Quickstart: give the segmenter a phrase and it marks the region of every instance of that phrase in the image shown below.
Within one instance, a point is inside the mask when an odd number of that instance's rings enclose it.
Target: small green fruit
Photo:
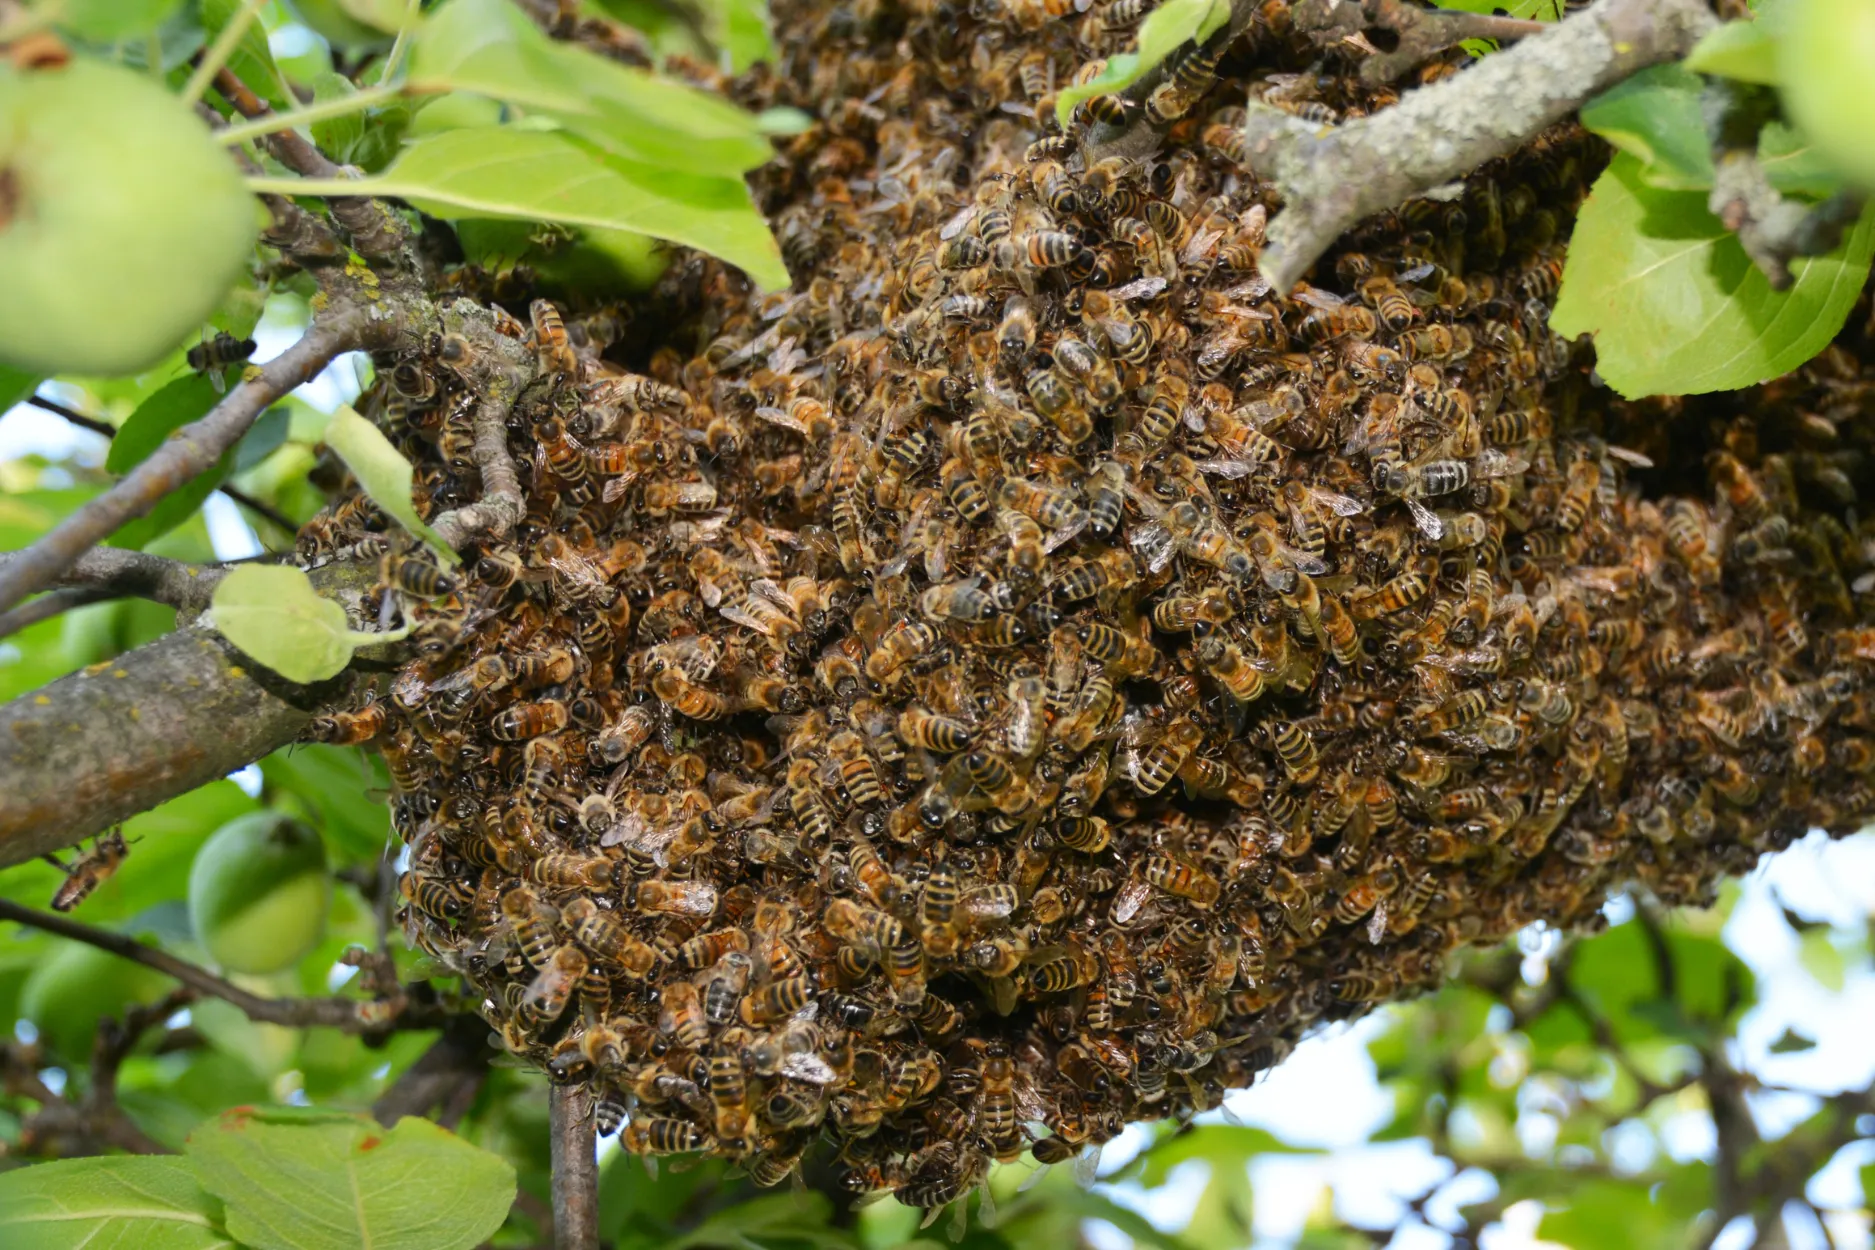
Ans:
[[[239,973],[268,974],[292,966],[318,943],[323,933],[331,893],[323,844],[316,832],[303,823],[272,811],[241,816],[220,828],[198,851],[190,875],[189,912],[198,939],[222,968]]]
[[[59,941],[50,956],[39,963],[21,989],[20,1014],[33,1022],[51,1051],[70,1062],[89,1058],[96,1029],[102,1018],[120,1016],[129,1005],[155,1003],[173,986],[173,981],[154,970],[83,943]]]
[[[61,67],[20,73],[0,70],[0,274],[5,274],[5,298],[0,300],[0,361],[38,374],[128,375],[156,364],[213,313],[251,255],[258,209],[228,154],[187,106],[148,75],[79,58]]]
[[[1783,100],[1788,114],[1842,172],[1863,187],[1875,187],[1875,130],[1871,130],[1870,119],[1875,117],[1875,5],[1865,0],[1795,0],[1786,7],[1779,51],[1779,70]]]

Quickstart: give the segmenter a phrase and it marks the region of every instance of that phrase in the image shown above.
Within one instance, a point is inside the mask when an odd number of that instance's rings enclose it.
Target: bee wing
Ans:
[[[1279,544],[1280,552],[1289,565],[1295,569],[1313,576],[1328,574],[1331,567],[1325,559],[1284,544]]]
[[[1400,284],[1411,284],[1417,282],[1433,273],[1437,266],[1428,260],[1414,265],[1396,274],[1395,281]]]
[[[1152,298],[1165,289],[1169,282],[1162,276],[1150,276],[1137,279],[1110,292],[1110,297],[1121,300],[1128,300]]]
[[[1097,1177],[1103,1147],[1097,1143],[1089,1143],[1074,1159],[1072,1165],[1072,1173],[1077,1184],[1083,1189],[1091,1189]]]
[[[1429,540],[1437,541],[1443,537],[1445,526],[1440,517],[1415,499],[1408,497],[1404,499],[1412,515],[1417,529]]]
[[[1114,922],[1119,925],[1124,925],[1134,918],[1150,897],[1151,890],[1142,877],[1132,877],[1125,882],[1116,893],[1111,915]]]
[[[717,896],[714,886],[699,882],[678,883],[681,888],[673,897],[667,909],[687,914],[709,916],[716,910]]]
[[[780,1070],[784,1076],[822,1086],[834,1085],[838,1080],[838,1074],[817,1055],[810,1051],[791,1052],[783,1059]]]
[[[1243,299],[1259,300],[1268,296],[1272,289],[1268,280],[1259,274],[1224,291],[1225,296],[1233,300]]]
[[[1050,554],[1065,544],[1084,530],[1088,524],[1090,519],[1086,511],[1081,511],[1076,520],[1057,529],[1048,535],[1043,544],[1044,554]]]
[[[940,229],[939,236],[941,240],[948,241],[959,235],[974,219],[978,212],[978,205],[971,203],[957,211]]]
[[[1331,292],[1303,284],[1292,298],[1299,302],[1321,310],[1333,310],[1345,306],[1347,302],[1344,298]]]
[[[1524,472],[1529,466],[1529,461],[1522,456],[1495,449],[1486,449],[1472,462],[1471,471],[1473,476],[1479,478],[1491,478],[1509,476]]]
[[[1164,526],[1155,521],[1134,529],[1128,534],[1128,541],[1145,560],[1149,571],[1156,575],[1168,567],[1177,550],[1177,542]]]
[[[752,582],[750,588],[752,593],[758,594],[783,611],[792,619],[798,620],[798,613],[793,601],[780,586],[771,579],[761,578]]]
[[[1194,466],[1201,474],[1235,480],[1246,477],[1253,473],[1256,466],[1252,461],[1239,457],[1230,457],[1197,461]]]
[[[1366,928],[1367,937],[1370,945],[1378,945],[1386,930],[1388,915],[1388,900],[1383,896],[1378,902]]]
[[[766,621],[749,612],[738,603],[732,603],[721,606],[718,610],[721,615],[732,622],[768,637],[773,637],[773,627]]]
[[[1352,497],[1320,488],[1311,488],[1311,497],[1338,515],[1345,516],[1353,516],[1369,510],[1368,504]]]
[[[754,415],[765,421],[805,436],[808,431],[805,423],[785,410],[771,406],[761,406],[754,409]]]
[[[1180,261],[1187,265],[1195,265],[1211,258],[1223,234],[1222,230],[1202,230],[1194,233],[1180,252]]]
[[[1606,451],[1609,456],[1638,468],[1649,468],[1654,467],[1654,462],[1647,456],[1631,449],[1612,444],[1607,446]]]

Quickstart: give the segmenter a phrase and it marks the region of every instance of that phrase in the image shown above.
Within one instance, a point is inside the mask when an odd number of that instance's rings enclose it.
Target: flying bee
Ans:
[[[45,858],[66,873],[66,880],[59,886],[50,903],[53,910],[63,913],[72,911],[113,875],[129,854],[129,847],[120,827],[98,836],[89,850],[82,852],[67,865],[48,853]]]
[[[225,369],[230,366],[242,364],[257,350],[257,342],[250,338],[238,339],[224,331],[217,331],[211,339],[205,337],[201,343],[186,352],[185,357],[188,367],[198,373],[207,375],[215,391],[219,394],[226,390]]]

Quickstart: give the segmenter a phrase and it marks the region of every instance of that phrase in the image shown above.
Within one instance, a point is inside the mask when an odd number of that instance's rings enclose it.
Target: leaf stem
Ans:
[[[181,93],[184,102],[192,106],[200,100],[217,73],[226,63],[247,29],[267,0],[244,0],[242,6],[222,29],[208,48]]]
[[[363,111],[398,94],[397,88],[378,86],[282,114],[272,114],[236,125],[232,125],[215,132],[216,139],[227,146],[286,130],[295,129],[314,123]]]
[[[343,196],[348,197],[369,196],[380,193],[373,187],[371,180],[352,180],[341,178],[287,178],[267,176],[249,176],[244,180],[249,189],[259,194],[274,194],[286,196]]]
[[[407,0],[405,13],[392,47],[378,75],[378,85],[388,84],[400,67],[401,60],[408,46],[410,36],[419,18],[421,0]]]

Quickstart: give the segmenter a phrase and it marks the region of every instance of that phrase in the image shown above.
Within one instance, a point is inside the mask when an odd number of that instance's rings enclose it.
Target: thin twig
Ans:
[[[121,597],[111,589],[99,587],[70,587],[47,592],[0,615],[0,637],[6,637],[79,608]]]
[[[211,81],[226,63],[267,0],[244,0],[241,8],[234,13],[204,53],[181,93],[183,100],[190,105],[201,99]]]
[[[591,1096],[584,1085],[555,1085],[550,1090],[550,1118],[554,1239],[555,1250],[598,1250],[597,1172],[594,1125]]]
[[[145,945],[128,936],[36,910],[0,898],[0,917],[87,944],[155,969],[199,993],[226,1001],[255,1021],[293,1027],[326,1027],[357,1034],[435,1027],[448,1017],[436,1008],[409,1000],[401,1014],[388,1021],[377,1019],[367,1003],[338,997],[283,999],[264,999],[193,963]]]
[[[297,534],[299,526],[283,513],[271,505],[234,486],[225,483],[217,489],[240,506],[247,509],[290,535]]]
[[[104,421],[84,415],[56,401],[35,394],[27,397],[26,403],[59,416],[74,425],[92,432],[100,434],[107,438],[113,438],[117,432],[115,427]]]
[[[1275,290],[1286,293],[1332,243],[1361,220],[1452,182],[1485,162],[1513,151],[1603,90],[1646,67],[1682,56],[1716,20],[1700,0],[1599,0],[1592,7],[1453,76],[1406,94],[1399,104],[1337,127],[1311,123],[1254,100],[1244,127],[1248,163],[1259,174],[1275,181],[1286,205],[1269,224],[1260,269]]]
[[[241,437],[264,410],[283,395],[317,375],[335,356],[359,344],[366,327],[363,313],[348,305],[315,321],[302,338],[273,360],[252,370],[205,417],[181,428],[112,488],[77,511],[0,569],[0,610],[10,609],[31,593],[52,586],[84,554],[124,524],[150,512],[160,500],[212,466]]]

